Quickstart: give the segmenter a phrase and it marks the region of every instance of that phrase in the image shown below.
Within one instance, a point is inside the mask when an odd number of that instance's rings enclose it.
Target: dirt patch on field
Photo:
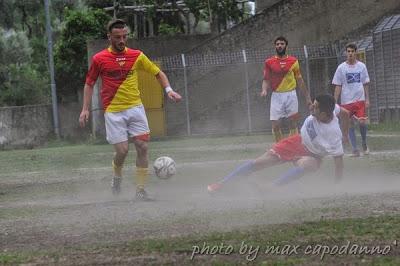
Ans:
[[[275,224],[296,223],[334,219],[377,216],[400,213],[400,176],[389,169],[380,160],[391,160],[398,157],[399,151],[382,152],[372,152],[370,157],[346,158],[345,178],[339,184],[334,180],[332,159],[327,158],[318,172],[304,177],[284,187],[273,187],[271,181],[291,166],[284,165],[264,170],[247,177],[240,178],[227,185],[222,193],[212,196],[206,192],[206,186],[235,168],[242,160],[220,160],[178,163],[178,174],[167,181],[152,177],[149,181],[148,190],[155,200],[151,202],[138,202],[134,200],[134,191],[132,167],[126,167],[122,193],[117,196],[112,195],[110,188],[111,171],[109,167],[62,169],[58,170],[2,173],[0,180],[0,252],[33,252],[37,255],[34,263],[72,265],[95,264],[120,264],[124,265],[169,263],[174,264],[190,263],[187,250],[171,253],[166,258],[159,254],[131,255],[124,247],[125,243],[140,239],[164,239],[189,235],[201,237],[203,233],[218,232],[227,232],[233,229],[246,229],[252,226],[267,226]],[[40,257],[40,252],[56,252],[61,249],[63,256],[56,258]],[[258,144],[237,145],[239,150],[260,149]],[[208,265],[211,261],[200,258],[196,263]],[[237,146],[227,145],[222,148],[228,152]],[[228,261],[235,260],[233,255]]]

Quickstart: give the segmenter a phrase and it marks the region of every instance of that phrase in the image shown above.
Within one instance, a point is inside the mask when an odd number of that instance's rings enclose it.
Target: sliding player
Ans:
[[[246,162],[238,167],[232,172],[223,178],[218,182],[208,186],[208,192],[214,192],[219,191],[226,182],[230,181],[239,176],[249,175],[252,172],[286,162],[293,162],[295,166],[274,181],[274,185],[282,185],[302,176],[304,173],[315,171],[319,168],[323,157],[327,155],[333,156],[335,167],[335,175],[338,180],[343,176],[343,150],[342,139],[347,142],[349,122],[349,115],[347,111],[335,104],[334,98],[329,95],[320,95],[316,97],[313,106],[313,114],[307,117],[301,129],[301,133],[284,139],[273,145],[271,149],[254,160]],[[338,117],[341,119],[342,131],[340,127]]]

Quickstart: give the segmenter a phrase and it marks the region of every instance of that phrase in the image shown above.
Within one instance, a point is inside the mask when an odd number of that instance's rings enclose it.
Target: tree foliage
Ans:
[[[44,4],[43,0],[0,0],[0,26],[1,30],[0,51],[0,105],[18,105],[48,103],[49,101],[50,88],[49,75],[47,63],[47,41],[45,31],[45,23]],[[53,30],[56,35],[63,18],[63,11],[65,7],[74,7],[74,0],[51,0],[51,9]]]
[[[110,17],[103,10],[99,9],[95,10],[89,9],[87,10],[66,10],[65,25],[62,30],[56,45],[55,54],[55,58],[56,76],[58,95],[61,100],[66,101],[74,100],[76,97],[76,92],[83,87],[86,72],[88,68],[87,45],[87,39],[102,39],[106,38],[106,31],[105,26],[110,19]]]
[[[117,3],[118,7],[117,17],[126,19],[132,30],[136,29],[135,35],[140,38],[151,35],[164,35],[187,34],[193,33],[199,21],[209,21],[213,32],[219,32],[228,28],[230,23],[239,21],[242,17],[243,10],[241,10],[235,0],[184,0],[187,9],[183,9],[177,0],[121,0],[117,1],[111,0],[98,1],[94,0],[50,0],[51,21],[55,46],[54,53],[57,90],[60,101],[77,101],[77,91],[82,88],[87,70],[87,39],[106,38],[105,24],[111,19],[113,12],[105,12],[103,7],[110,7]],[[49,102],[50,90],[47,51],[46,26],[44,4],[43,0],[0,0],[0,105],[14,105],[33,104]],[[146,5],[146,11],[135,12],[121,7],[134,5]],[[169,9],[174,8],[173,12],[159,11]]]
[[[0,28],[0,56],[2,64],[0,64],[0,105],[23,105],[37,103],[48,103],[48,98],[47,87],[48,81],[47,76],[43,76],[37,69],[37,65],[32,62],[32,58],[31,56],[33,51],[31,47],[26,33],[22,31],[17,32],[13,30],[6,31]]]
[[[194,32],[194,29],[201,20],[211,22],[211,29],[215,34],[229,28],[229,24],[236,23],[243,18],[244,11],[238,3],[234,0],[185,0],[183,1],[189,12],[179,5],[177,0],[164,1],[158,0],[120,0],[115,2],[117,10],[117,17],[126,19],[132,29],[137,29],[136,36],[140,38],[147,36],[146,28],[151,26],[155,35],[190,34]],[[111,0],[102,1],[86,0],[86,4],[93,8],[98,8],[113,7],[115,1]],[[134,12],[132,9],[124,9],[124,6],[145,6],[147,10]],[[166,12],[156,11],[158,9],[173,9],[178,11]],[[152,19],[152,25],[148,25],[146,20]],[[194,22],[190,22],[190,14],[194,17]],[[113,11],[108,14],[113,14]]]

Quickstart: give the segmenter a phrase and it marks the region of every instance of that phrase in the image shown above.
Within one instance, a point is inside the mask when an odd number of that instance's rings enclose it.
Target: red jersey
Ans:
[[[138,70],[143,70],[156,76],[161,70],[146,57],[142,51],[126,48],[123,52],[117,53],[112,51],[111,47],[101,51],[93,56],[91,65],[86,77],[86,84],[93,86],[100,74],[102,81],[101,92],[100,92],[103,105],[105,112],[119,112],[142,104],[138,84]]]
[[[270,58],[266,59],[264,69],[264,80],[270,81],[273,91],[280,92],[286,92],[291,91],[296,89],[296,79],[301,78],[301,74],[300,70],[299,63],[296,57],[290,56],[286,56],[282,58],[275,56]]]

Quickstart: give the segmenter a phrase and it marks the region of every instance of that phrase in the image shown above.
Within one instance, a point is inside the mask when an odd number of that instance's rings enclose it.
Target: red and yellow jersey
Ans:
[[[264,72],[264,80],[270,81],[273,91],[280,92],[286,92],[291,91],[296,89],[296,79],[301,78],[301,74],[299,64],[297,58],[292,56],[288,56],[281,58],[277,56],[269,58],[265,61]]]
[[[86,84],[93,86],[100,74],[101,80],[102,78],[101,94],[102,101],[105,112],[119,112],[142,104],[140,94],[138,83],[138,70],[143,70],[156,76],[161,70],[146,57],[142,51],[125,48],[125,52],[116,53],[110,48],[101,51],[93,56],[91,65],[86,77]]]

